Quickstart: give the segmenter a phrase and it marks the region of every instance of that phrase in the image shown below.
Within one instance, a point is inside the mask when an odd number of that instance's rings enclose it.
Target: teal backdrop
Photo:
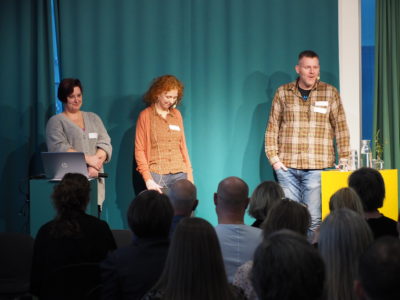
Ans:
[[[152,79],[163,74],[174,74],[183,81],[185,88],[183,103],[179,108],[183,114],[187,141],[200,203],[196,213],[215,224],[216,218],[213,201],[213,195],[220,180],[228,176],[239,176],[248,183],[251,191],[263,180],[274,180],[272,171],[264,154],[264,134],[274,90],[280,85],[296,78],[294,69],[299,51],[312,49],[319,53],[321,64],[321,79],[338,87],[338,55],[337,0],[146,0],[60,0],[55,2],[61,77],[76,77],[81,79],[84,87],[84,103],[83,110],[96,112],[102,119],[111,137],[114,150],[112,160],[105,168],[109,176],[107,180],[105,210],[103,216],[113,228],[127,227],[126,220],[127,207],[134,196],[140,178],[134,170],[133,147],[136,120],[140,111],[145,107],[141,97]],[[43,136],[43,125],[34,130],[34,134]],[[8,99],[8,105],[15,109],[19,105]],[[19,94],[13,89],[10,99],[17,98]],[[48,115],[42,115],[41,124],[47,120]],[[36,81],[31,75],[27,80]]]
[[[29,187],[29,175],[41,172],[36,154],[44,150],[44,131],[47,119],[52,115],[52,109],[54,105],[52,82],[53,78],[51,50],[50,1],[40,0],[0,0],[0,39],[1,43],[0,68],[0,147],[1,151],[0,160],[0,231],[13,231],[24,232],[28,231]]]

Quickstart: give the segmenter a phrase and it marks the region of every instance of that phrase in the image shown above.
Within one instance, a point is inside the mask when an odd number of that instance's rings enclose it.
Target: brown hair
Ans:
[[[58,93],[57,95],[59,100],[66,104],[67,100],[67,97],[73,93],[75,87],[79,87],[81,91],[82,95],[83,93],[83,89],[80,80],[75,78],[64,78],[60,83],[58,89]]]

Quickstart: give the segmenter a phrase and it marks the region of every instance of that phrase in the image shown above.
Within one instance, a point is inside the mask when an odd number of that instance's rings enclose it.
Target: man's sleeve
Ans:
[[[350,136],[345,114],[344,108],[339,95],[337,91],[336,91],[334,99],[331,110],[330,119],[331,124],[334,130],[337,148],[338,155],[339,159],[342,158],[348,158],[350,154]]]
[[[277,162],[280,161],[278,155],[278,139],[280,126],[282,115],[282,107],[279,96],[279,91],[277,91],[272,102],[269,118],[265,135],[265,149],[266,155],[269,160],[270,164],[272,165]]]

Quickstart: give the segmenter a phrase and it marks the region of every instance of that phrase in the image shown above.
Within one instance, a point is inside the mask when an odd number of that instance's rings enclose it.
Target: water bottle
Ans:
[[[361,163],[361,167],[367,167],[372,168],[372,154],[370,144],[370,140],[362,140],[361,150],[360,153]]]

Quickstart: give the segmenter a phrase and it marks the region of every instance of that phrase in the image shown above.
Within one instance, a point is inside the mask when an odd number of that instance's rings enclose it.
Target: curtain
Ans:
[[[49,1],[41,0],[1,0],[0,5],[0,39],[2,43],[0,61],[0,81],[1,85],[0,102],[0,118],[1,122],[0,135],[1,154],[0,159],[0,187],[1,191],[0,204],[0,231],[16,231],[27,232],[28,226],[29,176],[40,173],[40,161],[36,159],[39,151],[43,148],[46,119],[53,113],[52,97],[53,93],[52,76],[50,10]]]
[[[112,161],[105,167],[109,177],[106,183],[105,217],[113,228],[126,227],[126,210],[136,192],[135,183],[138,177],[134,170],[133,147],[136,119],[144,106],[142,96],[152,79],[163,74],[173,74],[183,81],[185,88],[183,103],[179,108],[184,118],[186,136],[200,202],[196,214],[216,224],[213,195],[220,180],[228,176],[238,176],[245,180],[252,191],[262,180],[274,180],[272,168],[268,163],[264,151],[264,135],[272,98],[276,87],[297,78],[294,69],[299,51],[312,49],[319,53],[322,67],[321,79],[338,87],[338,57],[337,0],[306,0],[168,0],[57,0],[57,19],[62,77],[76,77],[81,79],[84,89],[84,103],[83,110],[95,112],[101,117],[111,137],[114,150]]]
[[[374,132],[380,131],[380,142],[383,147],[383,158],[385,168],[392,169],[400,169],[400,82],[400,2],[396,0],[376,0],[376,20],[375,81],[374,104]]]

